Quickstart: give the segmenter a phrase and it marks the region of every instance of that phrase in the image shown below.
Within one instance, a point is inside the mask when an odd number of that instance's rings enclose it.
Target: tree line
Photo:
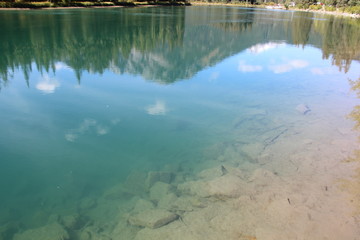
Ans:
[[[154,5],[152,4],[161,5],[176,5],[174,6],[181,5],[179,6],[185,5],[189,5],[188,0],[128,0],[0,0],[0,8],[36,8],[59,7],[82,7],[109,6],[107,7],[114,6],[134,6],[147,4],[148,5]]]
[[[271,3],[280,4],[286,4],[307,5],[327,5],[337,7],[356,6],[360,6],[360,1],[358,0],[201,0],[199,1],[208,2],[215,2],[234,3],[238,3],[253,4],[257,5],[258,4],[273,4]]]

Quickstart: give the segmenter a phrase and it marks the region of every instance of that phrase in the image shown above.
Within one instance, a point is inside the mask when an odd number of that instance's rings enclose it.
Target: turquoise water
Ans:
[[[0,30],[0,113],[0,186],[1,192],[0,225],[17,225],[4,233],[9,240],[17,232],[46,225],[54,215],[64,216],[79,213],[83,226],[69,231],[79,231],[90,222],[99,225],[116,221],[115,211],[126,212],[135,199],[146,196],[148,189],[136,189],[135,185],[141,185],[150,171],[170,171],[173,178],[167,182],[175,186],[194,178],[197,172],[227,160],[237,160],[237,166],[248,163],[257,164],[258,154],[280,138],[300,120],[305,125],[312,121],[303,117],[317,117],[335,129],[349,128],[354,124],[345,118],[359,102],[350,90],[349,79],[356,81],[359,76],[360,25],[357,20],[318,16],[311,13],[259,10],[231,7],[171,7],[167,8],[130,8],[21,11],[0,11],[2,26]],[[134,191],[106,198],[107,192],[120,184],[128,185]],[[254,145],[261,146],[249,154],[243,146]],[[326,139],[329,132],[320,130],[319,135]],[[98,204],[82,207],[90,199]],[[72,234],[69,239],[80,239],[77,234]],[[300,106],[310,108],[305,113]]]

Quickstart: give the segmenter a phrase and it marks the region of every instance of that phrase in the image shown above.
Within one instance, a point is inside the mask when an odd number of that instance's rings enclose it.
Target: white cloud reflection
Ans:
[[[165,102],[160,100],[156,100],[155,104],[151,105],[146,108],[146,112],[151,115],[164,115],[166,114],[168,110]]]
[[[268,42],[270,43],[261,44],[257,44],[249,48],[248,47],[248,51],[254,54],[259,54],[261,53],[269,50],[280,46],[284,46],[286,44],[284,43]]]
[[[40,82],[37,83],[36,88],[37,89],[47,94],[54,93],[56,88],[57,88],[61,85],[60,84],[56,79],[52,78],[51,79],[48,75],[44,75]]]
[[[108,126],[98,123],[98,121],[94,119],[89,118],[85,118],[80,124],[77,128],[68,130],[68,131],[64,136],[67,141],[73,142],[79,138],[81,136],[88,133],[95,133],[99,136],[108,134],[111,130]],[[111,125],[113,126],[117,125],[120,121],[120,119],[114,119],[110,121]]]
[[[55,69],[58,70],[70,70],[71,68],[67,65],[61,62],[57,62],[56,64],[55,62]]]
[[[99,125],[96,127],[96,131],[98,135],[104,135],[108,133],[109,132],[109,128],[105,126]]]
[[[304,68],[310,64],[306,61],[302,60],[292,60],[287,63],[275,65],[269,66],[269,69],[276,74],[278,74],[292,71],[292,70]]]
[[[263,67],[259,65],[250,65],[245,63],[245,61],[240,61],[239,63],[238,70],[241,72],[255,72],[262,71],[263,69]]]

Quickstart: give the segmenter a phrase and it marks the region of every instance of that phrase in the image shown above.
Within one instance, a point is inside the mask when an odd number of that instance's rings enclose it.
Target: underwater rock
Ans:
[[[311,111],[311,110],[308,105],[304,104],[300,104],[296,106],[297,113],[298,112],[301,114],[305,115]]]
[[[177,188],[179,192],[180,191],[183,194],[194,196],[205,197],[209,197],[209,194],[206,188],[207,186],[205,181],[201,181],[188,181],[182,184],[179,184]]]
[[[221,177],[220,177],[208,182],[207,186],[207,190],[210,196],[219,197],[227,197],[231,198],[240,196],[241,195],[241,191],[243,187],[245,184],[239,177],[231,175],[225,175]]]
[[[41,227],[24,231],[25,232],[15,234],[13,240],[69,240],[69,236],[68,232],[59,224],[57,223],[53,223],[48,225]]]
[[[207,205],[203,199],[201,198],[196,197],[192,196],[182,196],[180,197],[179,197],[171,204],[171,208],[168,208],[173,212],[190,212],[197,208],[203,208],[207,206]]]
[[[249,156],[250,160],[251,158],[253,163],[254,162],[256,158],[257,159],[259,155],[264,149],[264,144],[261,142],[257,142],[253,143],[245,144],[241,147],[241,149],[245,154]]]
[[[4,225],[0,226],[0,240],[5,240],[12,239],[13,234],[14,235],[18,228],[18,225],[14,223],[11,222]]]
[[[117,184],[112,187],[108,189],[104,192],[103,197],[108,200],[128,200],[135,196],[143,196],[146,191],[148,190],[145,184],[146,177],[146,173],[139,171],[132,171],[128,176],[125,182],[126,183],[123,183]]]
[[[220,177],[227,173],[227,169],[222,165],[214,168],[212,168],[206,169],[197,174],[198,177],[204,179],[212,179],[218,177]]]
[[[171,193],[167,194],[161,198],[159,200],[157,206],[160,208],[164,209],[168,209],[168,210],[172,209],[174,203],[177,199],[177,197],[174,193]]]
[[[119,220],[111,233],[112,240],[127,240],[134,239],[137,233],[141,228],[137,226],[133,226],[128,223],[127,218],[125,219],[121,218]]]
[[[70,215],[64,216],[60,218],[60,222],[65,228],[73,230],[76,229],[78,229],[80,224],[80,219],[79,215],[75,214],[74,215]]]
[[[147,172],[137,171],[132,171],[128,176],[125,182],[124,187],[127,191],[128,192],[134,195],[136,195],[140,196],[145,192],[149,189],[148,188],[146,184]]]
[[[145,183],[148,188],[149,188],[154,184],[157,182],[171,183],[174,174],[170,172],[166,172],[160,171],[156,172],[152,171],[150,172],[149,172]]]
[[[224,197],[227,198],[231,198],[240,196],[241,192],[244,187],[245,183],[242,179],[237,176],[229,174],[224,175],[209,181],[201,181],[203,180],[186,182],[186,183],[178,185],[178,190],[184,193],[184,194],[188,194],[193,196],[204,197],[212,197],[210,196],[222,198]]]
[[[136,192],[135,192],[130,188],[125,187],[123,184],[118,184],[108,189],[104,192],[103,197],[108,200],[117,200],[121,199],[122,200],[130,199],[136,195]]]
[[[80,202],[78,208],[79,206],[79,210],[88,210],[96,207],[97,203],[95,199],[94,198],[90,198],[89,197],[85,198]]]
[[[182,171],[182,168],[180,163],[170,163],[166,164],[163,168],[163,171],[167,172],[176,173]]]
[[[82,240],[91,240],[92,237],[90,232],[86,231],[82,231],[80,234],[79,239]]]
[[[169,184],[161,182],[156,182],[151,188],[149,193],[150,197],[151,200],[155,200],[158,201],[163,198],[168,194],[172,192],[173,187]]]
[[[51,222],[52,214],[49,218],[49,213],[43,209],[40,209],[36,211],[36,212],[32,214],[32,217],[31,221],[33,225],[31,226],[42,226],[47,224],[48,222],[49,224],[48,220],[50,220]]]
[[[96,228],[92,227],[88,227],[84,229],[83,229],[80,234],[79,237],[80,240],[112,240],[112,238],[104,234],[97,231]]]
[[[139,213],[140,212],[147,210],[152,209],[154,208],[154,204],[150,201],[143,199],[139,199],[136,203],[134,207],[133,212]]]
[[[161,227],[177,219],[178,217],[177,215],[168,211],[161,209],[155,209],[151,210],[148,210],[129,217],[128,221],[131,225],[145,227],[151,228],[153,229]]]

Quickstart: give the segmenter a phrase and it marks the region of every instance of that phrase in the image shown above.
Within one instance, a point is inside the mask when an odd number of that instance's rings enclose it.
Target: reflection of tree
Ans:
[[[327,59],[332,55],[332,60],[334,65],[338,66],[340,70],[348,71],[352,60],[356,59],[360,59],[360,40],[359,36],[360,26],[360,22],[350,19],[346,19],[333,17],[326,21],[319,21],[315,23],[315,31],[321,34],[323,38],[321,47],[323,51],[323,56]]]
[[[299,15],[293,19],[292,22],[291,26],[292,32],[292,37],[294,44],[299,45],[305,46],[308,43],[311,29],[313,23],[313,19],[303,15]]]
[[[56,62],[64,62],[74,70],[79,81],[83,71],[102,73],[108,69],[118,73],[141,74],[144,78],[168,83],[192,77],[195,73],[224,59],[256,44],[279,40],[298,45],[310,44],[323,49],[324,58],[332,56],[334,64],[347,70],[352,60],[360,58],[359,22],[338,18],[331,18],[326,21],[314,21],[314,14],[302,13],[294,13],[291,21],[287,20],[290,16],[285,12],[263,11],[259,13],[253,9],[243,9],[227,7],[179,8],[155,8],[133,9],[77,10],[55,11],[50,14],[46,11],[36,12],[5,12],[0,15],[0,21],[4,23],[0,29],[0,77],[2,81],[0,87],[4,86],[16,69],[21,69],[27,80],[34,67],[41,71],[55,71]]]
[[[353,110],[349,115],[350,118],[354,120],[355,124],[355,129],[360,130],[360,105],[356,105]],[[354,81],[350,80],[350,85],[351,83],[352,90],[356,92],[358,98],[360,98],[360,77],[359,79]]]
[[[27,78],[34,62],[38,69],[48,71],[55,68],[55,63],[59,61],[65,62],[77,72],[79,76],[83,70],[102,73],[112,62],[116,62],[118,58],[126,58],[134,48],[141,52],[147,52],[161,44],[172,48],[182,43],[184,28],[184,8],[165,8],[161,10],[150,8],[145,10],[143,15],[135,15],[129,10],[119,10],[120,12],[112,12],[106,9],[104,14],[95,14],[91,11],[68,11],[64,14],[46,14],[46,12],[28,15],[22,12],[2,14],[1,19],[4,24],[0,31],[0,51],[3,56],[0,61],[0,75],[3,80],[9,79],[9,72],[13,72],[17,68],[21,68]]]
[[[238,10],[235,8],[222,8],[221,10],[220,8],[221,14],[225,17],[222,20],[217,22],[213,23],[214,26],[227,31],[240,32],[242,32],[248,30],[248,28],[252,26],[254,19],[254,9],[249,9],[242,14],[239,14]]]

